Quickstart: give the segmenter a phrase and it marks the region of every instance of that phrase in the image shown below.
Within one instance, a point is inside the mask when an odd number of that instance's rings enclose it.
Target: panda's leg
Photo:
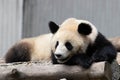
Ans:
[[[69,60],[65,63],[64,64],[72,66],[73,65],[78,65],[86,69],[90,68],[93,62],[91,62],[91,57],[84,53],[83,54],[79,54],[75,55]]]
[[[111,45],[109,46],[104,46],[104,47],[97,50],[96,51],[93,55],[92,58],[93,63],[94,62],[107,61],[110,63],[112,63],[116,57],[117,53],[116,49]]]
[[[5,57],[5,59],[6,63],[17,62],[21,62],[30,61],[30,44],[26,43],[27,42],[23,42],[21,43],[17,43],[9,50],[8,51]]]
[[[81,66],[82,67],[86,69],[90,68],[93,62],[92,63],[91,57],[87,56],[89,55],[83,54],[79,54],[79,56],[75,56],[77,57],[72,60],[75,61],[76,64]]]

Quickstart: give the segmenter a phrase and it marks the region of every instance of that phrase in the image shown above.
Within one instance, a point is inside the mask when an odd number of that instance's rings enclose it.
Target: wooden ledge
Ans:
[[[116,78],[114,79],[116,80],[120,77],[115,75],[117,75],[120,74],[120,71],[116,72],[118,73],[113,72],[120,69],[117,68],[119,68],[117,63],[115,62],[114,61],[112,65],[108,64],[110,63],[104,62],[94,63],[91,68],[86,70],[82,68],[79,66],[74,66],[58,65],[53,65],[49,62],[46,63],[27,62],[23,63],[14,63],[6,64],[4,63],[0,64],[0,80],[59,80],[63,78],[66,78],[63,80],[112,80],[112,77]]]
[[[0,59],[0,80],[119,80],[120,78],[120,66],[117,64],[120,64],[120,53],[118,53],[116,61],[112,62],[114,63],[110,65],[109,63],[105,62],[94,63],[91,68],[86,70],[82,68],[79,66],[75,66],[59,65],[52,65],[51,62],[27,62],[21,63],[23,62],[16,63],[12,63],[6,64],[3,59]]]
[[[116,59],[119,65],[120,65],[120,51],[117,56],[117,59]]]

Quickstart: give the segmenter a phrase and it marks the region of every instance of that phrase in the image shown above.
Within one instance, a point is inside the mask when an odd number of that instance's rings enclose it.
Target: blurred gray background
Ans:
[[[16,42],[22,38],[29,37],[37,36],[41,34],[44,34],[49,32],[48,23],[49,21],[53,21],[57,23],[57,24],[61,24],[64,20],[71,17],[75,17],[75,18],[88,20],[94,24],[98,29],[101,32],[106,36],[109,38],[109,37],[113,37],[120,36],[120,0],[0,0],[0,57],[3,57],[9,48]]]

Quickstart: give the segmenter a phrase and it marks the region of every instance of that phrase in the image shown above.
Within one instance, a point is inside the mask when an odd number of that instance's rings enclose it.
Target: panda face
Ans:
[[[59,63],[63,63],[67,62],[70,58],[76,54],[83,54],[85,53],[88,46],[88,45],[93,43],[96,38],[97,34],[98,34],[97,30],[90,22],[83,20],[78,20],[74,18],[70,18],[63,22],[63,24],[59,26],[53,22],[51,22],[50,21],[49,26],[51,33],[53,33],[53,37],[51,43],[52,41],[52,52],[53,52],[55,57]]]
[[[89,42],[86,41],[88,40],[85,41],[86,38],[85,37],[81,35],[81,37],[79,37],[80,35],[70,31],[60,31],[62,32],[58,32],[53,36],[52,41],[52,50],[56,59],[57,59],[59,63],[63,63],[67,61],[74,55],[78,53],[85,53],[85,51],[87,47],[88,46],[84,44]]]

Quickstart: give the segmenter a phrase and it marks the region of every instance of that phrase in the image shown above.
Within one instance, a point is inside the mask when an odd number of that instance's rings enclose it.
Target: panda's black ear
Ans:
[[[92,31],[92,29],[90,25],[86,23],[80,23],[78,26],[78,32],[81,34],[85,35],[89,35]]]
[[[55,23],[51,21],[49,23],[49,28],[52,34],[53,32],[53,34],[56,33],[59,28],[59,26]]]

